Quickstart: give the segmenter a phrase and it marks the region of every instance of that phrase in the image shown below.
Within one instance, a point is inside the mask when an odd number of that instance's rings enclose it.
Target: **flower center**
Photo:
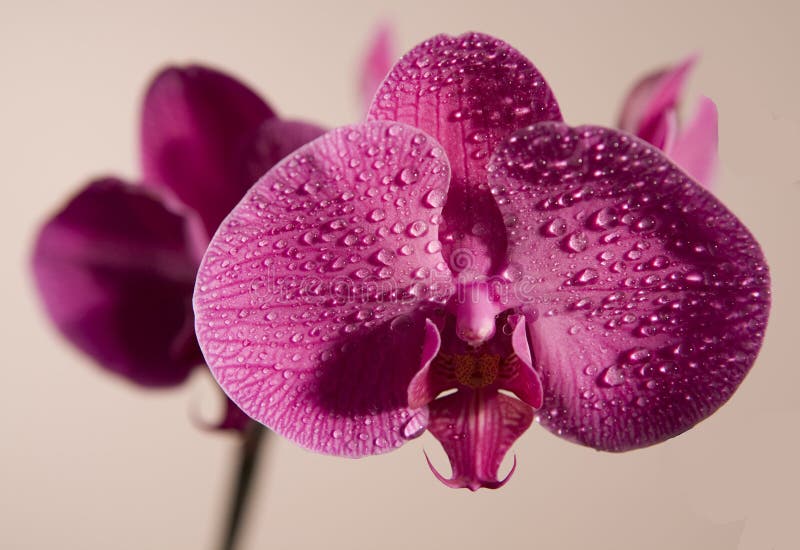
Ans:
[[[483,388],[491,384],[497,379],[500,368],[500,355],[493,355],[483,354],[481,355],[459,355],[442,358],[452,362],[455,377],[460,384],[475,389]]]

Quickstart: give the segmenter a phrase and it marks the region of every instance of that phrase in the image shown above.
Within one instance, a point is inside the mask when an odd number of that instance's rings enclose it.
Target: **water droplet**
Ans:
[[[580,252],[586,249],[588,245],[588,239],[585,233],[579,231],[571,234],[567,239],[564,244],[567,250],[573,252]]]
[[[606,229],[614,224],[617,218],[616,215],[612,209],[607,207],[599,210],[589,217],[587,223],[589,227],[598,230],[602,230]]]
[[[433,208],[437,208],[441,207],[444,203],[446,195],[442,190],[438,189],[433,189],[429,191],[425,197],[425,203],[429,206]]]
[[[623,371],[618,366],[612,365],[605,370],[602,377],[603,382],[608,385],[613,387],[622,384],[625,380]]]
[[[442,247],[441,242],[437,240],[432,241],[428,242],[425,248],[426,252],[433,254],[441,251]]]
[[[588,284],[597,280],[599,276],[596,270],[589,268],[585,268],[577,273],[572,279],[572,283],[576,285],[584,285]]]
[[[419,171],[415,168],[404,168],[399,174],[398,178],[399,182],[403,184],[408,185],[412,184],[418,181],[419,177]]]
[[[393,262],[395,258],[395,254],[393,252],[386,249],[380,249],[375,255],[375,259],[379,262],[385,265],[389,265]]]
[[[383,220],[387,217],[384,211],[380,209],[373,209],[368,215],[368,219],[373,222],[378,222]]]
[[[423,235],[427,232],[428,228],[427,223],[421,220],[417,220],[408,225],[407,231],[410,236],[415,237],[419,237]]]
[[[543,233],[547,236],[561,236],[565,234],[567,230],[567,222],[562,218],[554,218],[543,227]]]

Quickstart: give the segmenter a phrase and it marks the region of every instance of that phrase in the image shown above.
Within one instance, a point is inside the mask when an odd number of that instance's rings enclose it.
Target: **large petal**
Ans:
[[[388,22],[384,22],[374,30],[360,66],[359,85],[360,97],[365,113],[368,109],[376,92],[391,68],[395,60],[394,35],[394,27]]]
[[[53,322],[70,341],[104,367],[137,383],[150,386],[174,385],[183,381],[192,367],[203,361],[194,336],[191,296],[196,266],[187,218],[168,208],[160,198],[142,188],[113,179],[95,181],[73,198],[64,208],[45,224],[38,236],[33,257],[34,274],[40,295]]]
[[[445,257],[452,269],[468,277],[490,273],[495,269],[505,250],[505,236],[502,219],[486,188],[486,164],[494,147],[514,131],[539,121],[561,120],[559,108],[549,87],[531,62],[505,42],[483,34],[471,33],[456,37],[439,35],[419,45],[400,59],[386,79],[375,97],[369,113],[371,119],[402,121],[420,128],[437,138],[447,152],[453,174],[451,189],[443,215],[441,231]]]
[[[662,149],[669,143],[670,129],[670,118],[675,116],[675,112],[686,81],[697,60],[697,55],[693,54],[674,66],[654,72],[638,81],[633,87],[624,101],[618,124],[620,128],[637,136]]]
[[[238,202],[254,180],[242,178],[245,152],[263,122],[275,116],[269,106],[249,88],[227,75],[202,66],[190,66],[185,68],[171,67],[158,74],[150,86],[144,101],[141,128],[142,165],[146,185],[166,186],[181,200],[200,214],[209,235],[213,234],[220,222]]]
[[[450,479],[445,478],[430,465],[434,473],[440,481],[452,488],[468,488],[474,491],[482,487],[494,489],[501,487],[510,477],[513,470],[501,481],[498,477],[498,470],[507,451],[520,435],[530,427],[534,417],[533,409],[525,403],[491,390],[467,391],[463,390],[434,401],[429,405],[429,431],[441,442],[451,463],[452,475]]]
[[[541,423],[562,436],[596,448],[617,451],[653,444],[680,433],[714,412],[730,397],[753,364],[762,341],[769,309],[769,273],[758,243],[733,214],[667,160],[663,153],[642,141],[617,131],[591,127],[572,129],[559,123],[544,123],[515,134],[493,159],[491,184],[500,208],[514,222],[509,225],[509,270],[528,320],[535,364],[541,373],[545,396]]]
[[[219,229],[202,263],[195,292],[198,337],[213,374],[231,399],[253,418],[307,448],[331,454],[357,456],[384,452],[402,444],[401,427],[408,415],[406,387],[420,365],[427,314],[423,307],[427,298],[447,299],[451,277],[439,252],[438,238],[439,198],[446,193],[449,171],[443,152],[433,139],[416,129],[400,124],[373,122],[332,131],[282,161],[253,187]],[[434,288],[440,277],[444,289]]]
[[[698,182],[702,184],[707,188],[712,189],[718,161],[718,118],[716,106],[712,100],[706,97],[701,97],[698,103],[697,110],[693,118],[679,134],[670,148],[667,152],[670,158]]]

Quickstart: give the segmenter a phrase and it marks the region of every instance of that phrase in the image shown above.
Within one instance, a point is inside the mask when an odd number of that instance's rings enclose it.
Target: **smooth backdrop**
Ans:
[[[398,32],[398,54],[435,33],[480,30],[505,39],[533,60],[549,81],[569,123],[613,123],[623,93],[636,76],[698,50],[703,56],[688,87],[689,100],[706,93],[719,105],[721,168],[718,195],[759,238],[773,271],[774,303],[765,345],[753,370],[727,406],[691,431],[660,446],[620,455],[603,454],[565,442],[535,426],[514,447],[519,464],[512,481],[500,491],[452,491],[435,480],[424,463],[423,447],[443,466],[444,455],[428,435],[389,455],[355,461],[314,455],[278,438],[271,439],[244,540],[247,549],[687,549],[790,550],[798,547],[800,380],[798,357],[800,198],[800,82],[797,2],[662,1],[658,2],[529,1],[279,2],[110,2],[0,2],[0,199],[2,383],[0,394],[0,547],[11,549],[206,550],[216,545],[235,447],[234,437],[201,432],[190,422],[189,411],[198,408],[210,415],[214,396],[209,377],[200,370],[188,385],[174,391],[144,392],[103,373],[60,339],[43,315],[33,291],[27,263],[36,226],[89,177],[111,173],[137,176],[137,118],[142,89],[159,66],[173,62],[202,61],[230,70],[262,92],[280,113],[335,126],[358,120],[356,66],[376,22],[391,19]]]

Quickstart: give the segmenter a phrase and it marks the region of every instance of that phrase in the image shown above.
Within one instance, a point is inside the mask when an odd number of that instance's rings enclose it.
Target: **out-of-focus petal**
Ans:
[[[561,115],[554,96],[542,76],[529,60],[505,42],[483,34],[471,33],[456,37],[439,35],[417,46],[398,61],[378,91],[369,112],[370,119],[400,121],[417,127],[437,138],[446,151],[450,161],[453,177],[441,229],[445,257],[451,268],[465,278],[493,273],[505,251],[503,221],[485,186],[487,161],[495,146],[515,130],[540,121],[561,120]],[[461,260],[467,267],[459,267],[457,260]]]
[[[246,184],[241,190],[240,199],[247,190],[253,184],[278,162],[300,147],[324,134],[326,130],[316,125],[300,121],[280,119],[276,117],[265,121],[259,128],[254,139],[247,150],[243,164],[243,172],[241,178],[237,180]]]
[[[240,199],[254,181],[241,179],[246,151],[264,121],[273,117],[274,113],[262,99],[247,87],[229,76],[217,71],[199,66],[191,66],[183,68],[170,67],[161,72],[153,81],[144,100],[141,128],[142,161],[145,185],[166,186],[182,201],[200,214],[209,235],[213,234],[219,223]]]
[[[431,464],[431,469],[440,481],[452,488],[468,488],[474,491],[482,487],[494,489],[501,487],[510,477],[513,470],[501,481],[498,477],[498,471],[504,456],[516,439],[531,425],[534,415],[532,408],[520,401],[494,391],[478,390],[474,391],[460,391],[436,400],[429,405],[429,431],[441,442],[451,463],[452,475],[450,479],[444,478]]]
[[[712,189],[718,161],[718,116],[716,106],[712,100],[706,97],[701,97],[698,103],[697,110],[694,116],[677,137],[672,147],[667,152],[670,158],[698,182],[710,189]]]
[[[166,207],[161,199],[145,189],[114,179],[94,181],[76,196],[41,229],[34,249],[33,268],[37,287],[48,313],[59,330],[73,343],[107,369],[142,385],[165,386],[177,384],[184,380],[191,368],[203,361],[194,336],[191,296],[196,266],[187,218]]]
[[[445,195],[450,174],[444,153],[434,139],[414,128],[396,123],[373,122],[334,130],[285,158],[255,185],[222,225],[206,253],[198,277],[194,300],[198,337],[214,376],[232,400],[250,416],[306,448],[326,453],[353,457],[389,451],[402,444],[401,427],[408,417],[407,386],[420,364],[427,312],[420,308],[439,292],[451,292],[451,278],[439,252],[437,223],[442,207],[438,198]],[[442,278],[443,289],[436,290],[437,277]]]
[[[657,71],[643,78],[635,84],[624,101],[618,124],[620,128],[637,136],[660,148],[665,148],[668,123],[667,119],[674,110],[680,98],[686,81],[698,58],[697,54],[692,54],[675,66]]]
[[[360,66],[359,89],[364,112],[368,110],[376,92],[396,60],[394,42],[394,28],[389,22],[385,22],[376,27],[371,38]]]
[[[769,309],[769,274],[759,244],[733,214],[678,169],[660,151],[638,139],[613,130],[590,127],[572,129],[560,123],[543,123],[514,134],[493,158],[490,184],[502,212],[515,220],[509,231],[509,269],[522,292],[517,294],[528,321],[534,360],[545,388],[541,424],[564,437],[599,449],[617,451],[649,445],[679,434],[714,412],[731,396],[752,365],[761,346]]]

